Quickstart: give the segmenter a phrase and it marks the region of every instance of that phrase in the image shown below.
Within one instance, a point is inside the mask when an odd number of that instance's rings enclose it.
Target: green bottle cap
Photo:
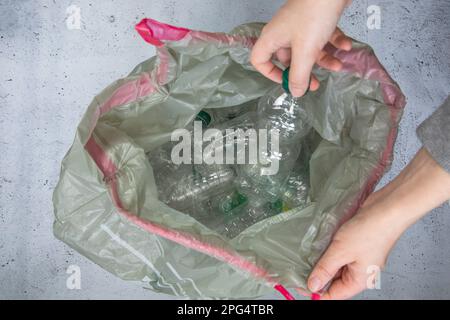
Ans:
[[[204,127],[208,127],[211,121],[211,116],[206,112],[202,110],[197,115],[195,119],[197,121],[201,121],[203,123]]]
[[[231,214],[233,210],[241,206],[246,204],[248,202],[248,198],[244,195],[238,192],[235,192],[232,196],[227,198],[220,204],[220,208],[223,213],[226,214]]]
[[[282,88],[289,94],[290,94],[289,85],[289,67],[288,67],[283,71],[282,76]]]
[[[282,76],[282,88],[289,94],[290,94],[289,85],[289,73],[290,67],[288,67],[283,71]],[[304,95],[308,93],[309,92],[309,88],[311,83],[311,79],[310,77],[309,82],[307,89],[304,94]]]
[[[283,201],[281,199],[277,199],[275,202],[269,203],[269,208],[275,212],[275,213],[279,213],[283,211]]]

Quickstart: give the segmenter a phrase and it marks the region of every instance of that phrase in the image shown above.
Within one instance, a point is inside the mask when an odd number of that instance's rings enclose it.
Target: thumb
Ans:
[[[315,49],[313,45],[307,45],[307,42],[299,44],[300,43],[293,43],[292,46],[291,61],[289,77],[289,88],[293,96],[296,97],[303,96],[308,88],[310,80],[312,68],[314,67],[316,57],[319,55],[320,51]]]
[[[315,266],[309,277],[308,282],[308,287],[311,292],[316,292],[320,291],[324,286],[334,278],[337,273],[342,267],[350,262],[349,259],[346,259],[341,250],[337,250],[332,242],[329,247],[324,254],[319,260]]]

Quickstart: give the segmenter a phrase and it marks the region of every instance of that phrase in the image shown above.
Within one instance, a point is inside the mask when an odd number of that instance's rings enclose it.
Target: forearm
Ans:
[[[386,234],[390,234],[394,237],[399,237],[409,226],[413,224],[428,212],[441,204],[450,198],[450,174],[441,167],[430,155],[425,148],[422,148],[406,168],[390,183],[380,190],[364,205],[365,207],[376,206],[378,210],[375,211],[379,219],[384,221],[383,225],[387,226]]]
[[[450,95],[438,109],[419,126],[417,130],[417,135],[420,140],[431,156],[435,160],[448,172],[450,172],[450,143],[449,145],[450,137]]]

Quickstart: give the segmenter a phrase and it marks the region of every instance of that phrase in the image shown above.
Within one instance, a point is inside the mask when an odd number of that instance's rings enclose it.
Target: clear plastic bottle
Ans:
[[[171,159],[171,153],[174,143],[170,142],[149,153],[149,159],[153,167],[160,200],[175,209],[191,215],[200,222],[227,237],[232,238],[254,224],[306,201],[309,182],[305,182],[304,172],[298,169],[301,164],[297,164],[302,144],[302,139],[308,132],[310,128],[305,110],[301,107],[301,99],[296,99],[279,87],[271,91],[264,97],[260,99],[257,113],[250,111],[220,123],[214,122],[216,138],[211,141],[202,143],[202,161],[212,152],[217,153],[221,147],[225,164],[174,164]],[[248,135],[248,129],[277,129],[279,133],[279,142],[278,149],[272,150],[268,144],[265,156],[269,163],[239,164],[238,158],[249,161],[252,143],[259,143]],[[203,122],[203,128],[208,127],[211,122],[211,115],[203,110],[195,119]],[[275,160],[279,162],[277,173],[264,176],[263,171]],[[227,162],[228,149],[232,149],[232,163]],[[236,135],[236,130],[240,130],[242,135]],[[256,146],[256,155],[260,145]],[[187,128],[194,129],[193,124]],[[238,169],[239,175],[235,174]]]
[[[167,145],[159,149],[157,153],[153,153],[149,159],[154,171],[155,182],[157,186],[159,199],[171,207],[183,212],[190,213],[197,211],[196,216],[201,217],[209,214],[204,210],[200,209],[199,204],[222,193],[228,193],[234,189],[234,180],[236,176],[234,169],[230,166],[222,165],[190,164],[183,164],[177,165],[172,162],[170,158],[170,149]]]
[[[172,207],[179,210],[187,210],[192,209],[201,202],[221,192],[227,192],[233,188],[233,181],[235,177],[235,172],[230,166],[222,165],[217,165],[195,164],[191,163],[183,164],[175,164],[171,157],[172,149],[177,142],[170,141],[146,154],[152,166],[160,200]],[[211,117],[206,111],[202,111],[196,116],[195,121],[201,121],[203,128],[208,127],[211,121]],[[194,129],[193,124],[188,126],[188,130],[192,131]]]
[[[281,198],[273,202],[267,202],[261,205],[256,206],[249,203],[241,210],[240,214],[231,217],[223,222],[220,227],[216,229],[217,232],[231,239],[235,237],[249,227],[265,219],[269,218],[282,212],[282,208],[283,204]]]
[[[223,162],[229,165],[234,165],[238,163],[239,159],[244,159],[241,163],[245,163],[245,159],[249,158],[249,137],[247,134],[249,129],[256,129],[257,116],[255,111],[249,111],[237,117],[214,126],[213,129],[216,129],[216,135],[211,136],[211,141],[205,142],[203,145],[203,159],[210,157],[217,152],[221,152],[223,156]]]
[[[302,208],[306,206],[308,202],[308,198],[310,186],[309,179],[309,173],[306,167],[302,166],[298,166],[291,172],[281,190],[281,198],[283,201],[283,212],[295,208]]]
[[[168,141],[168,142],[149,152],[147,152],[147,157],[153,165],[154,163],[158,167],[164,167],[168,166],[172,170],[178,169],[179,165],[174,164],[171,158],[171,154],[172,148],[179,142],[175,141]],[[194,120],[186,126],[186,129],[192,133],[194,129],[194,122],[196,121],[202,123],[202,128],[206,128],[211,125],[212,120],[211,116],[207,111],[201,110],[196,116]]]
[[[240,168],[239,173],[240,178],[245,180],[249,187],[262,197],[270,202],[276,201],[280,196],[281,188],[290,174],[301,151],[302,139],[308,133],[311,128],[306,111],[303,106],[302,98],[295,98],[289,92],[287,79],[288,79],[289,68],[283,72],[283,85],[279,86],[268,92],[268,94],[260,99],[257,114],[257,129],[266,129],[268,134],[268,144],[266,152],[260,152],[259,156],[265,159],[266,164],[259,159],[258,163],[245,165]],[[270,136],[269,132],[274,129],[279,132],[278,150],[271,149]],[[278,167],[278,171],[273,174],[266,174],[269,167]],[[279,165],[274,165],[275,160]]]
[[[170,158],[170,148],[167,146],[160,148],[158,153],[153,153],[149,159],[154,169],[154,174],[158,192],[158,198],[164,203],[171,207],[184,213],[188,214],[211,229],[218,230],[230,219],[240,214],[242,210],[247,204],[247,198],[241,194],[237,193],[234,184],[236,174],[232,166],[223,165],[189,164],[174,165]]]
[[[180,210],[186,210],[190,208],[195,207],[196,203],[205,201],[217,195],[229,192],[233,189],[233,183],[235,176],[235,172],[231,167],[218,165],[193,165],[193,171],[185,175],[180,175],[176,172],[172,173],[172,177],[167,177],[167,179],[172,178],[177,181],[171,191],[166,188],[161,188],[166,190],[162,197],[164,202],[165,202],[171,206]]]
[[[234,189],[233,190],[214,196],[203,202],[201,205],[209,213],[204,217],[199,219],[200,222],[219,233],[226,235],[224,228],[230,221],[240,216],[248,206],[248,201],[246,196],[239,193]]]

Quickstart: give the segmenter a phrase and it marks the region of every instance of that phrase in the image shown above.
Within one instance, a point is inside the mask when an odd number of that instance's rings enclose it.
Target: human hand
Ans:
[[[347,299],[372,286],[377,277],[377,272],[384,267],[388,254],[403,230],[396,224],[383,217],[385,212],[380,212],[381,208],[375,201],[374,205],[365,206],[350,220],[339,229],[325,253],[316,265],[308,280],[308,287],[313,292],[318,292],[331,281],[329,288],[322,294],[321,299]]]
[[[374,277],[375,267],[383,268],[390,250],[402,233],[411,225],[432,209],[438,206],[450,198],[450,174],[443,169],[430,155],[425,148],[422,148],[408,165],[394,180],[378,191],[369,196],[358,213],[338,230],[328,248],[319,260],[310,275],[308,281],[308,288],[313,292],[318,292],[331,282],[330,286],[322,295],[322,299],[347,299],[366,289]]]
[[[281,83],[282,72],[271,60],[273,56],[286,66],[290,65],[289,85],[291,93],[295,96],[302,96],[307,88],[314,63],[333,71],[339,71],[343,65],[340,61],[323,50],[324,46],[329,42],[337,48],[350,51],[352,43],[350,39],[336,27],[339,18],[345,6],[349,0],[289,0],[280,9],[268,24],[263,29],[260,37],[254,45],[251,56],[251,61],[255,68],[265,76],[273,81]],[[311,80],[310,89],[315,91],[319,86],[318,80],[313,76]]]

